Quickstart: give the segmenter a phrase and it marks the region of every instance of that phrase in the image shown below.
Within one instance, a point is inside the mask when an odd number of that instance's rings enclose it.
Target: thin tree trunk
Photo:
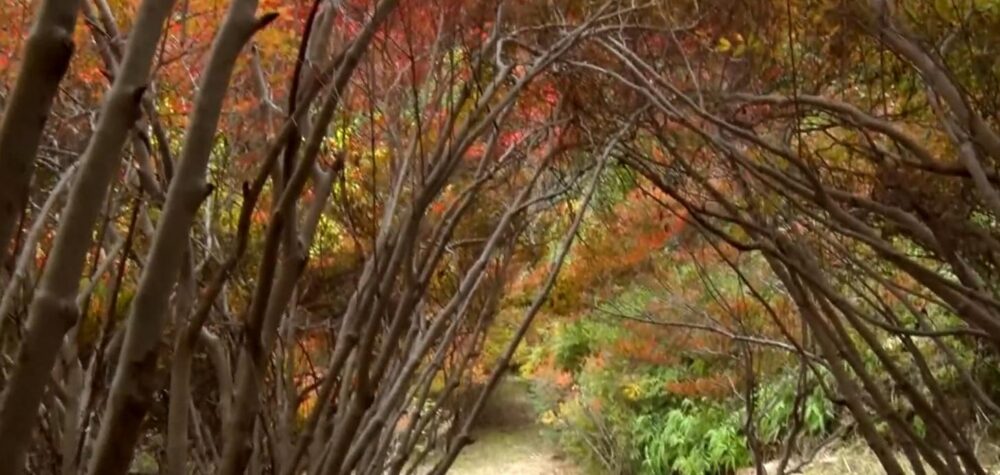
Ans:
[[[124,473],[127,469],[156,385],[156,365],[161,334],[166,323],[168,303],[187,249],[188,235],[200,205],[212,188],[205,183],[205,174],[212,149],[223,102],[237,57],[252,34],[276,18],[276,14],[267,14],[259,20],[254,17],[257,7],[257,0],[234,0],[215,40],[209,62],[203,75],[193,115],[185,137],[184,146],[176,173],[170,184],[163,214],[158,224],[147,264],[144,269],[128,319],[124,344],[118,363],[94,456],[88,473],[96,475]]]
[[[49,215],[60,197],[69,185],[78,168],[76,165],[71,165],[50,192],[46,201],[39,210],[33,224],[25,238],[13,272],[0,299],[0,329],[7,325],[7,318],[14,309],[14,305],[20,300],[27,297],[18,294],[27,284],[28,276],[36,257],[38,243],[46,230],[46,225]]]
[[[450,445],[442,458],[431,471],[431,475],[444,475],[451,466],[463,448],[472,442],[470,435],[473,423],[485,405],[486,400],[495,388],[507,370],[507,366],[530,327],[553,287],[575,239],[580,226],[595,192],[601,176],[614,147],[626,129],[623,128],[619,135],[613,138],[603,153],[593,179],[590,183],[578,210],[562,242],[545,282],[535,296],[522,321],[493,370],[488,381],[461,424],[455,440],[450,441]]]
[[[168,415],[167,446],[167,466],[166,475],[185,475],[187,468],[188,434],[188,423],[190,415],[188,409],[188,405],[191,398],[191,387],[190,383],[192,360],[194,350],[193,345],[187,343],[186,332],[178,332],[177,341],[174,347],[173,362],[171,367]],[[220,393],[220,398],[225,396]]]
[[[252,445],[251,437],[258,408],[258,394],[260,367],[264,359],[263,327],[272,285],[283,286],[282,282],[274,283],[273,278],[277,256],[277,251],[283,227],[293,225],[283,222],[294,208],[296,199],[312,170],[328,125],[355,69],[378,29],[395,8],[399,0],[381,0],[376,7],[373,16],[354,40],[340,63],[333,79],[333,85],[323,105],[317,115],[317,123],[304,147],[299,161],[290,176],[286,176],[284,186],[268,231],[256,290],[247,316],[244,346],[241,352],[236,384],[237,388],[232,413],[225,429],[225,445],[220,473],[232,475],[241,474],[245,471]],[[287,278],[294,278],[294,274],[287,274]],[[288,248],[285,252],[295,252]]]
[[[28,198],[30,182],[41,137],[60,83],[68,68],[74,50],[73,35],[81,0],[46,0],[41,3],[41,7],[25,46],[22,66],[15,84],[9,95],[0,127],[0,266],[7,261],[8,247]]]
[[[63,430],[61,451],[62,457],[62,475],[76,475],[78,471],[78,459],[75,454],[78,441],[81,436],[80,430],[81,426],[79,418],[82,400],[83,382],[83,370],[76,355],[71,355],[66,362],[67,388],[69,399],[65,405],[63,417]]]
[[[112,180],[120,166],[120,154],[129,131],[139,116],[139,107],[162,31],[172,6],[171,0],[147,0],[142,3],[119,71],[104,104],[92,138],[81,159],[81,169],[74,184],[58,227],[54,244],[31,308],[25,336],[18,351],[17,364],[0,401],[0,461],[0,474],[17,474],[23,470],[25,450],[32,440],[31,434],[35,426],[37,409],[64,336],[77,321],[78,315],[76,300],[80,277],[91,240],[80,237],[89,235],[96,221]]]

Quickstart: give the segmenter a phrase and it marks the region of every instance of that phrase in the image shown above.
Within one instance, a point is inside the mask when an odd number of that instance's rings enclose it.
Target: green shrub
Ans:
[[[654,475],[673,473],[681,475],[699,475],[728,473],[750,462],[750,455],[744,438],[741,434],[741,421],[733,415],[739,411],[732,411],[720,405],[687,399],[664,415],[649,414],[638,417],[635,421],[635,439],[642,453],[639,473]]]
[[[664,386],[680,376],[680,369],[667,367],[633,367],[616,360],[597,369],[584,363],[576,380],[577,388],[558,403],[557,409],[548,412],[548,422],[565,451],[597,473],[631,473],[654,475],[712,475],[733,473],[737,468],[750,465],[752,459],[743,429],[746,413],[742,400],[735,398],[724,400],[682,397],[663,391]],[[790,425],[798,387],[797,376],[791,375],[766,380],[758,390],[756,414],[758,436],[766,449],[779,447]],[[803,403],[804,434],[817,437],[829,432],[835,414],[832,406],[818,385],[809,383],[812,388]]]
[[[557,337],[554,342],[554,355],[556,365],[561,369],[575,373],[579,370],[585,358],[592,354],[596,347],[596,338],[584,322],[574,322],[564,327],[562,331],[557,333]]]
[[[696,475],[726,475],[753,462],[744,429],[747,412],[739,396],[703,392],[690,393],[674,389],[696,380],[717,378],[726,381],[733,368],[731,359],[711,352],[692,353],[679,361],[651,358],[641,351],[665,351],[661,348],[621,346],[621,342],[640,336],[617,321],[593,315],[570,322],[555,323],[539,331],[541,337],[524,358],[526,375],[535,375],[534,395],[542,420],[565,451],[583,466],[601,474]],[[761,376],[754,413],[757,435],[767,456],[772,455],[786,436],[794,410],[799,383],[798,374],[780,375]],[[820,386],[813,381],[807,381],[810,391],[802,403],[803,435],[818,437],[829,432],[834,410]],[[617,311],[639,312],[649,300],[649,292],[634,289],[620,294],[609,304]]]
[[[775,379],[762,386],[759,391],[757,403],[758,407],[756,411],[758,436],[764,444],[775,444],[779,443],[784,430],[788,429],[793,412],[798,388],[797,377],[789,376]],[[813,388],[803,403],[803,425],[807,434],[816,436],[827,432],[830,424],[835,416],[833,407],[829,400],[818,385],[812,384]]]

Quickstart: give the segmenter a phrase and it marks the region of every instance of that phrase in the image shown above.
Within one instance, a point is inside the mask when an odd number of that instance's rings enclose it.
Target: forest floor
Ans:
[[[859,439],[845,444],[824,455],[820,456],[802,471],[803,475],[832,475],[837,474],[856,475],[880,474],[885,473],[875,455]],[[977,457],[990,475],[1000,475],[1000,460],[998,456],[997,446],[994,442],[980,441],[976,446]],[[899,460],[908,475],[914,472],[901,454]],[[932,468],[928,466],[924,468],[927,473],[934,473]]]
[[[569,460],[545,434],[530,400],[529,383],[519,378],[511,377],[504,380],[487,403],[472,435],[475,441],[464,450],[449,471],[449,475],[582,475],[586,472]],[[875,475],[884,473],[873,453],[858,440],[837,442],[831,448],[820,453],[802,471],[802,475]],[[1000,475],[1000,446],[992,442],[982,442],[976,446],[979,457],[989,468],[990,475]],[[736,471],[740,475],[754,474],[752,467]],[[912,473],[907,465],[907,473]]]
[[[559,451],[552,441],[545,437],[529,398],[528,382],[510,376],[504,380],[487,403],[472,435],[476,441],[464,449],[448,473],[453,475],[579,475],[583,473]]]
[[[860,440],[837,441],[832,448],[822,451],[806,466],[802,468],[801,475],[877,475],[885,473],[878,459],[870,449]],[[1000,452],[995,442],[982,440],[976,444],[977,456],[990,475],[1000,475]],[[898,458],[906,474],[914,474],[913,470],[907,463],[904,457],[900,454]],[[737,475],[752,475],[756,473],[752,467],[738,470]],[[766,465],[770,473],[774,473],[777,462],[772,462]],[[932,467],[926,466],[924,470],[928,473],[933,473]]]

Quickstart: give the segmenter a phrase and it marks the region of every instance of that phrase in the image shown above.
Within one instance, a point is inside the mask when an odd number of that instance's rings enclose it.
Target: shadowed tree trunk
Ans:
[[[254,18],[258,3],[254,0],[234,0],[215,40],[195,103],[195,110],[188,128],[176,172],[169,186],[163,214],[158,224],[149,259],[143,272],[127,323],[125,338],[119,359],[94,457],[89,470],[93,474],[125,473],[129,466],[140,429],[158,381],[157,366],[159,343],[166,320],[169,297],[177,281],[178,273],[188,248],[188,234],[199,207],[211,191],[205,177],[208,164],[215,141],[216,130],[232,72],[238,56],[254,33],[274,19],[276,14],[266,15],[260,19]],[[183,471],[183,466],[173,469]]]
[[[20,72],[0,121],[0,271],[7,260],[10,246],[21,213],[27,203],[36,157],[51,107],[61,81],[67,70],[74,50],[73,35],[81,0],[46,0],[41,3],[40,8],[23,52],[23,61]]]
[[[674,28],[655,2],[425,2],[317,0],[256,19],[258,0],[231,0],[227,3],[87,0],[83,13],[95,46],[52,113],[61,127],[45,143],[84,141],[87,127],[95,128],[75,172],[60,161],[43,162],[63,177],[48,197],[32,188],[30,201],[14,196],[33,218],[0,311],[15,323],[30,300],[26,332],[5,331],[4,342],[20,344],[16,361],[0,364],[2,375],[10,369],[0,404],[0,474],[32,469],[117,475],[151,459],[166,473],[380,474],[429,469],[443,475],[470,440],[471,426],[546,304],[578,233],[590,232],[585,220],[610,179],[635,171],[685,202],[709,229],[728,218],[731,226],[745,225],[801,297],[802,319],[822,333],[834,350],[803,349],[794,341],[766,341],[774,347],[803,354],[803,361],[837,361],[845,366],[840,383],[873,448],[891,454],[890,437],[870,429],[887,420],[893,437],[906,438],[909,455],[946,471],[970,467],[966,439],[948,415],[931,377],[908,383],[901,368],[878,352],[876,334],[863,332],[867,308],[841,296],[841,274],[822,278],[824,252],[809,248],[797,253],[778,245],[787,230],[755,213],[755,197],[783,198],[826,218],[817,223],[880,245],[878,235],[840,212],[854,198],[790,172],[808,160],[730,127],[712,114],[717,101],[810,104],[888,136],[891,130],[862,112],[797,96],[699,96],[668,81],[659,61],[677,60],[669,47],[662,58],[633,45],[634,36],[671,34],[702,27],[700,4],[695,26]],[[640,141],[671,147],[673,139],[655,125],[666,116],[707,146],[679,155],[711,158],[725,164],[707,171],[685,161],[682,177],[668,180],[635,155]],[[961,273],[959,284],[914,270],[913,274],[956,309],[987,328],[995,310],[972,286],[976,269]],[[918,437],[887,401],[888,394],[904,396],[926,420],[934,436]],[[512,304],[505,294],[536,266],[539,279],[532,299]],[[746,157],[743,147],[762,149],[794,164],[775,171]],[[731,167],[746,173],[749,191],[715,188]],[[926,227],[871,205],[874,211],[902,222],[928,243],[942,240]],[[872,379],[857,362],[867,347],[886,374]],[[995,181],[989,166],[963,166],[956,173]],[[96,123],[90,99],[111,83]],[[911,261],[883,245],[884,261],[902,267]],[[64,187],[71,187],[63,212],[46,219]],[[514,307],[520,309],[512,338],[500,337]],[[984,135],[967,157],[981,160],[990,137]],[[130,168],[119,174],[123,144],[130,139]],[[250,38],[273,19],[274,23],[248,51]],[[607,89],[589,86],[595,77],[612,78]],[[974,116],[958,113],[955,128]],[[804,215],[781,209],[790,220]],[[52,153],[74,154],[71,145]],[[808,190],[827,192],[828,202]]]
[[[130,130],[139,116],[140,105],[164,24],[172,9],[172,1],[147,0],[142,3],[119,70],[105,100],[95,131],[81,159],[80,170],[71,190],[56,233],[55,241],[38,289],[32,302],[25,336],[18,350],[17,364],[0,400],[0,459],[5,461],[0,470],[4,473],[20,473],[24,467],[24,455],[36,422],[36,412],[64,336],[78,320],[79,311],[76,305],[76,296],[87,250],[92,241],[81,236],[89,236],[121,161],[120,153]]]

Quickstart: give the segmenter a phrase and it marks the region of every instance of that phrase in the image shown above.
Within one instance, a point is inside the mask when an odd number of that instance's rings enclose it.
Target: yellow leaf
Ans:
[[[540,422],[545,425],[549,426],[555,424],[558,420],[558,418],[552,409],[542,414],[540,418]]]
[[[726,37],[720,38],[717,46],[715,50],[718,52],[725,52],[729,51],[732,47],[731,43]]]
[[[641,395],[641,387],[636,383],[630,383],[623,388],[622,391],[625,397],[629,400],[634,401],[639,399]]]

